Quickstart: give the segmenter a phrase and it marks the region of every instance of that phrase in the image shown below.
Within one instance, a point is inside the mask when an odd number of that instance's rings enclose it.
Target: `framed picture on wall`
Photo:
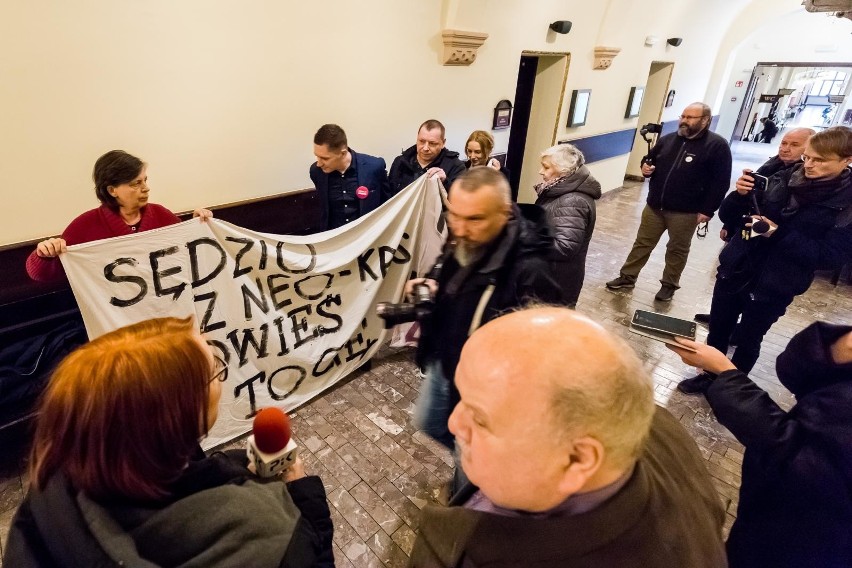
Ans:
[[[586,122],[591,92],[590,88],[583,90],[573,90],[569,110],[568,127],[583,126]]]
[[[624,119],[625,118],[631,118],[636,117],[639,115],[645,88],[642,86],[631,87]]]

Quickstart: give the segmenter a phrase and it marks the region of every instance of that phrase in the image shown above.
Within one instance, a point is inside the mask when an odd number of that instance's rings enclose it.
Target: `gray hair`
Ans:
[[[457,178],[453,184],[451,190],[452,192],[456,188],[469,193],[475,192],[484,187],[490,188],[495,198],[505,205],[509,205],[512,203],[511,194],[511,190],[505,175],[501,172],[488,166],[477,166],[469,169]]]
[[[653,398],[653,381],[632,348],[620,338],[610,335],[611,340],[618,348],[611,359],[597,367],[585,365],[580,368],[568,366],[566,372],[587,372],[586,380],[579,384],[555,381],[550,410],[556,435],[567,439],[585,433],[594,437],[604,445],[610,463],[620,467],[627,467],[637,460],[647,438],[655,409]]]
[[[541,158],[547,158],[557,169],[562,175],[569,176],[575,173],[579,168],[585,164],[585,159],[583,153],[574,145],[565,143],[556,145],[549,148],[542,152]]]

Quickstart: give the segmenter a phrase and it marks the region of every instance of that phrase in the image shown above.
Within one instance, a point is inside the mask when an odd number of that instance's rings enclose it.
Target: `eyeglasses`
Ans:
[[[139,189],[143,187],[148,187],[147,180],[144,180],[140,179],[129,183],[128,184],[131,188],[135,189]]]
[[[704,116],[687,116],[681,115],[679,118],[682,120],[698,120],[704,118]]]
[[[815,157],[809,156],[802,154],[801,158],[804,163],[809,161],[815,164],[823,164],[829,161],[835,161],[833,160],[829,160],[822,157]]]
[[[228,371],[229,371],[227,363],[223,359],[216,355],[214,355],[214,371],[209,379],[209,383],[212,383],[218,380],[220,382],[225,382],[228,377]]]

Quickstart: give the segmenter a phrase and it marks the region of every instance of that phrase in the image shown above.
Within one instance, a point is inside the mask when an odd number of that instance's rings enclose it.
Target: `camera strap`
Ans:
[[[496,285],[492,283],[486,288],[481,297],[471,322],[468,333],[468,336],[472,335],[481,324],[481,321],[488,303],[490,300],[496,287]]]

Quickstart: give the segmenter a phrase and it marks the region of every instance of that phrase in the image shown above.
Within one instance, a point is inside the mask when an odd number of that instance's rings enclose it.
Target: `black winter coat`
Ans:
[[[647,202],[651,209],[692,213],[700,213],[712,217],[719,206],[730,184],[732,158],[730,149],[725,139],[706,129],[699,137],[692,139],[686,138],[674,133],[662,136],[648,154],[654,163],[655,169],[650,178]]]
[[[749,286],[758,301],[789,302],[797,295],[806,291],[812,282],[815,270],[835,270],[852,260],[852,173],[847,169],[835,180],[803,182],[814,187],[835,187],[834,191],[820,202],[801,205],[793,195],[789,186],[791,179],[801,179],[801,165],[778,171],[770,178],[767,189],[762,196],[756,195],[762,214],[779,226],[770,237],[754,237],[744,240],[742,234],[743,216],[752,212],[751,195],[743,196],[734,191],[726,197],[720,209],[720,219],[734,231],[731,241],[720,253],[717,278],[731,293]]]
[[[391,195],[394,195],[406,187],[422,175],[429,169],[435,167],[443,169],[446,175],[446,180],[442,182],[447,191],[457,177],[465,171],[464,163],[459,159],[459,153],[444,148],[432,162],[425,167],[421,167],[417,160],[416,145],[410,147],[394,160],[388,175],[390,186]]]
[[[11,566],[44,567],[76,566],[109,567],[143,567],[189,565],[216,567],[245,566],[333,566],[332,541],[333,527],[322,481],[317,476],[308,476],[285,484],[281,481],[262,482],[241,464],[246,459],[243,452],[220,453],[190,463],[172,487],[172,498],[164,503],[95,502],[73,489],[61,473],[55,474],[42,491],[31,489],[15,516],[4,551],[4,564]]]
[[[705,395],[719,421],[730,430],[745,447],[738,512],[727,543],[731,567],[852,567],[852,364],[835,364],[828,347],[852,328],[817,322],[793,337],[777,361],[778,379],[796,396],[797,404],[786,413],[765,392],[739,371],[725,371],[713,382]]]
[[[586,256],[596,221],[596,210],[595,201],[601,197],[601,185],[590,173],[585,164],[573,174],[543,191],[538,197],[535,203],[543,208],[554,233],[555,244],[554,261],[554,277],[561,286],[565,303],[571,306],[576,304],[584,280]]]
[[[561,299],[559,284],[553,279],[550,259],[553,251],[553,239],[542,209],[534,205],[514,205],[512,217],[502,232],[489,247],[483,258],[469,267],[467,274],[461,274],[462,269],[453,256],[451,244],[446,245],[440,258],[427,276],[439,282],[432,316],[421,321],[421,335],[418,346],[418,364],[423,366],[430,361],[441,361],[444,376],[452,382],[459,359],[477,308],[489,286],[495,286],[481,318],[481,325],[495,318],[505,311],[520,306],[534,299],[550,303],[559,303]],[[453,384],[451,404],[458,402],[458,394]]]

